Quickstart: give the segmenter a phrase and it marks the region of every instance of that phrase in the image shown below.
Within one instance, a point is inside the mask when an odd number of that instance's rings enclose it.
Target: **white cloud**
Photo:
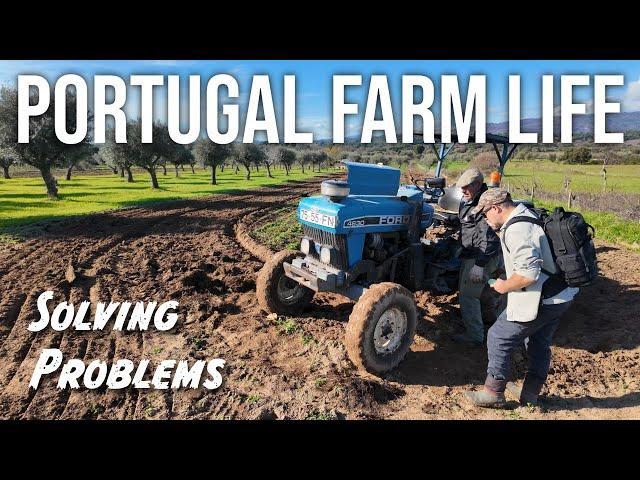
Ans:
[[[314,135],[314,139],[323,139],[331,137],[331,127],[327,118],[319,116],[311,116],[298,119],[297,124],[297,131],[312,132]]]
[[[640,77],[638,80],[630,83],[627,90],[622,99],[622,111],[640,111]]]

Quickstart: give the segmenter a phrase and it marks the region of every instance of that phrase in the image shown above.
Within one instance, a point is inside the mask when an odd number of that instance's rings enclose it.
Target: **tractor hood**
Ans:
[[[347,181],[349,185],[351,195],[373,195],[394,196],[398,193],[400,178],[400,170],[392,167],[345,161],[343,163],[347,166],[348,172],[348,177]]]
[[[414,186],[399,186],[400,170],[395,168],[352,162],[344,162],[349,170],[348,177],[349,195],[341,198],[330,198],[326,196],[317,196],[304,198],[300,201],[297,213],[300,223],[334,233],[353,233],[388,232],[408,229],[411,215],[415,207],[422,204],[422,192]]]
[[[342,259],[335,264],[343,268],[351,268],[361,259],[366,237],[371,233],[386,233],[408,231],[412,216],[417,209],[421,210],[420,226],[424,231],[432,222],[434,207],[423,201],[423,192],[414,185],[399,185],[400,171],[395,168],[351,162],[344,162],[349,170],[347,182],[339,182],[335,189],[327,188],[324,195],[302,198],[299,203],[297,213],[298,218],[303,227],[304,235],[313,241],[317,254],[320,245],[329,245],[337,250]],[[348,187],[348,195],[342,197],[341,192],[346,192]]]

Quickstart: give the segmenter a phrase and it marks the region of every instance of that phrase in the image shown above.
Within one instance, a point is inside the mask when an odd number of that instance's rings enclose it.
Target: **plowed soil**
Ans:
[[[412,350],[400,366],[382,379],[358,372],[347,358],[342,336],[354,303],[339,296],[317,294],[309,310],[295,319],[272,319],[258,309],[255,292],[255,275],[271,252],[248,237],[246,233],[272,210],[320,188],[317,180],[276,187],[141,208],[135,208],[48,223],[20,243],[0,247],[0,418],[125,419],[134,418],[278,419],[333,418],[363,419],[494,418],[640,418],[640,256],[611,245],[597,244],[602,276],[594,285],[583,289],[562,322],[554,341],[552,367],[541,408],[516,407],[503,411],[476,409],[467,404],[461,392],[483,382],[487,356],[484,348],[465,348],[452,343],[449,336],[461,329],[456,296],[433,296],[422,292],[414,294],[420,311],[418,331]],[[224,384],[216,390],[199,389],[159,390],[56,389],[57,375],[45,378],[37,390],[27,388],[35,362],[43,348],[60,348],[66,358],[81,358],[85,360],[151,359],[153,364],[165,359],[225,359]],[[42,291],[53,288],[58,300],[78,304],[82,301],[166,301],[174,298],[180,302],[178,326],[170,331],[121,332],[27,331],[27,325],[38,317],[35,300]],[[523,352],[514,361],[514,376],[521,377],[525,363]]]

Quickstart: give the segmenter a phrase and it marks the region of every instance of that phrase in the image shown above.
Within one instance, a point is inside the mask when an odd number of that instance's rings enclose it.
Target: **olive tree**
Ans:
[[[186,145],[180,144],[174,141],[167,135],[166,138],[165,152],[164,157],[166,161],[174,166],[175,176],[179,177],[179,168],[180,166],[184,172],[184,165],[192,165],[193,159],[193,155],[190,149]]]
[[[90,159],[98,150],[98,147],[93,146],[87,143],[83,143],[79,148],[71,150],[66,154],[62,164],[67,168],[66,177],[65,177],[67,181],[71,180],[71,174],[73,169],[80,164],[81,161]]]
[[[197,162],[197,160],[195,157],[194,148],[194,144],[189,144],[191,145],[185,146],[185,154],[184,161],[183,165],[189,165],[193,174],[195,174],[195,168],[194,168]]]
[[[325,151],[319,151],[321,152],[316,152],[312,154],[312,166],[313,168],[316,164],[319,172],[321,171],[321,166],[323,162],[327,162],[329,158],[329,157]]]
[[[100,148],[100,155],[108,165],[114,168],[127,173],[127,182],[132,183],[134,180],[132,175],[131,168],[133,165],[133,153],[131,147],[128,143],[116,143],[114,139],[113,130],[109,130],[107,134],[105,143]]]
[[[9,172],[9,168],[13,165],[17,163],[16,153],[12,149],[7,147],[5,148],[0,147],[0,165],[3,170],[3,174],[5,179],[10,179],[11,177]]]
[[[29,117],[29,137],[27,143],[18,143],[17,139],[18,97],[17,87],[3,87],[0,91],[0,147],[13,149],[18,160],[39,170],[45,184],[48,196],[53,199],[58,199],[58,190],[57,183],[52,173],[52,169],[64,165],[65,161],[78,159],[91,153],[92,148],[86,138],[76,144],[66,144],[59,140],[55,131],[55,99],[51,98],[48,110],[40,116]],[[66,131],[71,132],[76,130],[76,94],[67,92],[65,108],[66,116]],[[35,105],[38,101],[38,95],[35,91],[30,93],[30,104]],[[86,122],[90,124],[92,118],[89,114]]]
[[[264,153],[262,157],[261,162],[267,169],[267,175],[269,178],[273,178],[271,171],[271,167],[276,165],[279,159],[278,154],[278,150],[273,147],[269,146]]]
[[[157,167],[162,165],[162,160],[168,157],[169,141],[169,137],[167,127],[157,122],[152,126],[152,143],[142,143],[141,136],[141,126],[140,121],[128,122],[127,129],[127,142],[131,149],[131,159],[133,164],[145,170],[149,173],[151,180],[151,185],[153,189],[159,188],[156,172]]]
[[[279,148],[277,152],[278,161],[284,166],[287,177],[289,173],[292,166],[296,160],[296,152],[290,149],[284,148]]]
[[[211,167],[211,185],[217,185],[216,174],[217,168],[222,165],[227,158],[233,154],[233,147],[230,145],[224,145],[215,143],[207,138],[200,138],[195,143],[193,151],[195,159],[205,167]]]
[[[253,144],[245,144],[243,143],[236,149],[234,157],[238,163],[244,166],[247,172],[246,179],[250,181],[250,176],[251,172],[250,167],[253,165],[258,165],[264,161],[265,153],[261,148]]]
[[[301,166],[303,175],[305,172],[305,165],[308,165],[313,163],[314,158],[314,154],[311,152],[306,152],[299,156],[298,157],[298,161]]]

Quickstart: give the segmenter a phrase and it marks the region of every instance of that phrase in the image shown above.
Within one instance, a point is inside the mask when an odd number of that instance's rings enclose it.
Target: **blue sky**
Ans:
[[[439,77],[444,74],[458,75],[463,93],[469,74],[487,74],[487,122],[499,122],[507,120],[508,104],[508,75],[521,74],[523,118],[540,116],[541,76],[547,74],[559,76],[563,74],[622,74],[625,78],[625,86],[608,88],[608,97],[622,102],[622,111],[640,111],[640,61],[483,61],[479,60],[425,61],[396,60],[336,61],[251,61],[247,60],[231,61],[96,61],[48,61],[0,61],[0,84],[15,84],[18,74],[40,74],[53,83],[61,74],[76,73],[87,79],[91,88],[91,76],[98,74],[116,74],[127,80],[131,74],[175,74],[185,77],[195,74],[202,75],[203,91],[207,79],[214,74],[225,73],[233,75],[240,83],[240,110],[246,108],[252,75],[269,74],[278,118],[282,112],[283,90],[283,75],[296,74],[297,98],[297,117],[300,130],[314,132],[315,138],[326,138],[331,136],[331,112],[332,74],[359,74],[363,76],[363,87],[347,87],[347,101],[360,103],[359,117],[347,117],[347,136],[359,132],[367,96],[368,77],[373,74],[388,75],[395,115],[399,118],[401,75],[406,74],[428,75],[435,84],[436,102],[432,110],[438,114]],[[129,116],[137,118],[140,100],[137,88],[129,87],[126,109]],[[154,108],[161,120],[166,113],[166,101],[160,90],[156,95]],[[591,87],[576,87],[575,101],[588,101],[593,95]],[[185,107],[183,119],[188,115]],[[559,79],[555,87],[559,91]]]

